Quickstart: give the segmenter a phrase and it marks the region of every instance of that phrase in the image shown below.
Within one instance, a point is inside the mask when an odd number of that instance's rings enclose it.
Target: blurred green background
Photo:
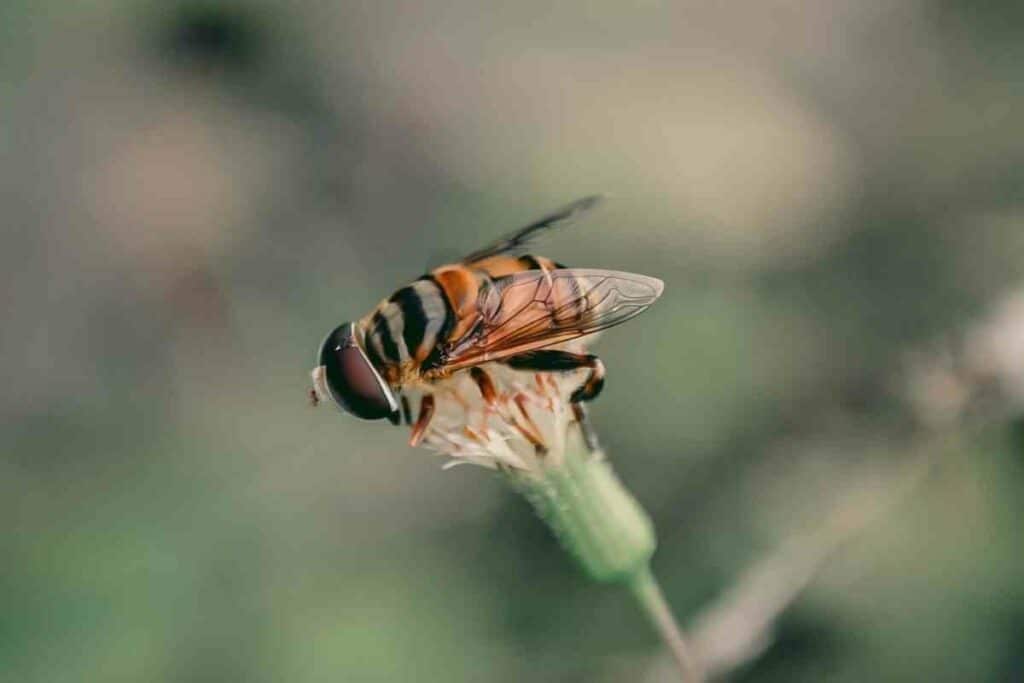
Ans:
[[[683,621],[719,596],[750,565],[787,539],[814,529],[846,491],[871,490],[916,453],[920,429],[903,391],[907,355],[961,339],[1024,275],[1023,10],[1013,2],[524,2],[4,1],[0,9],[0,191],[3,210],[0,442],[0,680],[13,682],[116,681],[671,681],[658,640],[623,590],[585,583],[526,505],[480,468],[440,469],[441,459],[405,446],[405,432],[309,408],[306,393],[315,348],[330,327],[359,315],[441,257],[464,252],[569,200],[595,192],[611,196],[603,212],[547,242],[541,252],[573,265],[638,271],[665,279],[667,292],[652,311],[599,342],[610,378],[593,416],[619,473],[654,517],[662,544],[653,565]],[[1002,417],[952,429],[950,458],[902,505],[845,546],[782,618],[768,651],[733,675],[739,681],[1024,681],[1024,449]],[[1024,359],[1021,335],[1000,347]]]

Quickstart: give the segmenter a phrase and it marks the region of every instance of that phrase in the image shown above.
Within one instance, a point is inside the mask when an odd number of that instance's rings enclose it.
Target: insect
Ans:
[[[568,223],[597,204],[601,198],[587,196],[468,255],[457,262],[439,267],[393,293],[364,318],[340,325],[328,334],[320,348],[310,396],[314,405],[328,396],[344,411],[362,419],[388,419],[394,424],[411,424],[410,445],[416,445],[424,435],[435,409],[431,386],[457,372],[468,371],[488,403],[494,399],[494,385],[481,365],[498,361],[516,369],[545,373],[589,369],[586,380],[570,395],[578,416],[582,416],[582,402],[593,400],[603,388],[605,369],[597,355],[549,348],[623,323],[649,307],[662,294],[663,282],[652,277],[608,270],[570,268],[545,257],[520,253],[531,239]],[[407,392],[414,388],[422,392],[417,418],[413,423]]]

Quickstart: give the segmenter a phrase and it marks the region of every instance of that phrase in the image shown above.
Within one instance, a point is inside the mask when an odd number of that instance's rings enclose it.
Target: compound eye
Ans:
[[[347,412],[364,419],[378,419],[390,416],[398,408],[389,388],[383,381],[355,340],[352,323],[345,323],[330,333],[322,345],[319,356],[319,362],[324,369],[327,386],[335,402]]]

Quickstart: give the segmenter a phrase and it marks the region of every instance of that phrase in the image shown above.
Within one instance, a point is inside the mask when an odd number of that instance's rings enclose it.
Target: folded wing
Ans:
[[[488,282],[481,288],[478,300],[478,320],[462,338],[449,342],[443,355],[444,365],[452,369],[468,367],[569,341],[621,324],[647,309],[663,292],[663,283],[655,278],[631,273],[594,269],[559,269],[550,271],[536,270],[520,272]]]

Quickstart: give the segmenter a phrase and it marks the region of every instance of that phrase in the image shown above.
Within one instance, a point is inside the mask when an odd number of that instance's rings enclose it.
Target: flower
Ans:
[[[433,387],[435,413],[421,444],[450,457],[447,467],[467,462],[501,471],[512,488],[523,495],[588,577],[597,581],[628,585],[669,646],[687,680],[700,681],[700,675],[648,565],[656,547],[655,529],[648,515],[616,475],[597,445],[580,405],[570,402],[571,395],[585,379],[585,370],[560,373],[539,373],[515,370],[498,363],[488,363],[473,372],[461,372]],[[560,347],[576,353],[584,350],[580,342]]]
[[[645,571],[656,545],[653,526],[645,511],[619,480],[601,452],[593,447],[593,439],[586,437],[580,419],[583,410],[568,399],[585,379],[585,370],[560,373],[537,373],[511,369],[502,364],[492,363],[480,366],[485,376],[483,390],[470,372],[461,372],[433,386],[435,413],[421,444],[450,457],[447,467],[467,462],[501,471],[511,486],[525,497],[563,545],[591,578],[601,581],[630,582]],[[581,344],[561,346],[571,351],[582,351]]]
[[[560,464],[566,450],[566,439],[580,438],[576,413],[569,401],[569,395],[584,381],[586,370],[561,373],[540,373],[512,369],[500,363],[489,363],[480,367],[495,391],[490,403],[483,396],[480,387],[469,372],[460,372],[434,386],[435,413],[423,439],[423,445],[450,458],[445,468],[467,463],[494,469],[537,474],[545,467]]]

